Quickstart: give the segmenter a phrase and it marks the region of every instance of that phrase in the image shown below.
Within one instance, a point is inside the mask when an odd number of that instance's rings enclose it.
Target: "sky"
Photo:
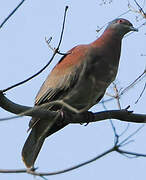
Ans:
[[[28,77],[36,72],[48,62],[52,54],[45,41],[45,38],[53,37],[51,43],[52,47],[56,47],[59,40],[62,24],[64,9],[67,4],[69,6],[63,39],[60,49],[61,52],[65,52],[78,44],[87,44],[93,41],[101,35],[96,32],[97,28],[116,18],[128,10],[127,0],[113,0],[112,3],[102,4],[103,0],[97,0],[87,1],[81,0],[77,1],[53,0],[48,1],[34,0],[27,0],[0,30],[0,47],[1,51],[0,56],[1,61],[0,78],[0,89],[3,89]],[[87,126],[81,125],[71,125],[56,133],[47,139],[39,155],[35,165],[39,167],[38,171],[49,172],[55,171],[67,168],[90,159],[98,155],[112,147],[114,140],[114,134],[109,120],[101,122],[92,123]],[[146,173],[145,169],[146,165],[146,158],[128,158],[114,152],[88,165],[61,175],[45,177],[52,180],[95,179],[116,179],[121,180],[125,179],[134,180],[145,179]],[[145,64],[146,47],[145,49],[146,35],[145,26],[140,28],[138,33],[133,33],[123,39],[121,58],[116,82],[118,89],[125,88],[139,76],[144,71],[146,63]],[[21,159],[21,151],[24,143],[28,135],[27,132],[30,117],[24,117],[18,119],[0,122],[0,169],[20,169],[25,167]],[[35,97],[41,85],[51,70],[62,56],[57,55],[49,67],[40,75],[29,82],[7,92],[6,96],[16,103],[31,106],[33,106]],[[135,103],[143,89],[145,82],[145,77],[142,81],[128,91],[120,100],[122,109],[130,105],[130,109],[137,113],[146,113],[146,104],[145,100],[146,96],[146,92],[144,92],[142,97],[136,105]],[[146,127],[143,127],[131,140],[135,140],[122,148],[126,150],[139,153],[146,153],[146,145],[145,141],[146,137]],[[20,1],[16,0],[11,1],[7,0],[0,2],[0,23],[13,10]],[[126,18],[132,22],[136,28],[145,22],[139,14],[134,12],[130,12],[120,17]],[[0,178],[4,180],[15,179],[15,180],[22,179],[32,180],[34,177],[27,174],[0,174]],[[129,123],[112,120],[119,134],[123,132]],[[130,123],[128,131],[121,137],[123,139],[138,128],[141,124]],[[117,102],[114,100],[105,104],[108,109],[118,109]],[[0,118],[12,116],[12,114],[0,108]],[[104,110],[103,105],[99,104],[92,108],[93,113]],[[112,85],[107,92],[114,95],[113,86]],[[143,0],[137,1],[143,6]],[[36,177],[36,179],[41,179],[41,177]],[[132,5],[136,7],[134,3]],[[109,98],[107,95],[105,98]]]

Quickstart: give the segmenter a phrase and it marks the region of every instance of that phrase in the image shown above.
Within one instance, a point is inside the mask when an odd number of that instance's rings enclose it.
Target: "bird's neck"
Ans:
[[[100,37],[92,43],[92,46],[98,49],[96,50],[102,54],[106,54],[104,55],[110,58],[108,58],[111,62],[112,60],[112,59],[116,62],[114,63],[118,63],[119,61],[121,50],[121,44],[122,38],[115,33],[115,32],[111,30],[107,30],[100,36],[102,37]]]

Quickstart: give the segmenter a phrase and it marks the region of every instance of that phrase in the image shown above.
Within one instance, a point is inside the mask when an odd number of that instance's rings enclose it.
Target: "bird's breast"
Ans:
[[[98,61],[94,64],[86,64],[86,67],[84,71],[79,79],[74,87],[65,99],[66,102],[74,107],[78,109],[82,109],[86,107],[89,109],[90,108],[97,103],[98,99],[104,94],[107,88],[115,78],[117,73],[118,65],[119,64],[115,65],[102,61]]]

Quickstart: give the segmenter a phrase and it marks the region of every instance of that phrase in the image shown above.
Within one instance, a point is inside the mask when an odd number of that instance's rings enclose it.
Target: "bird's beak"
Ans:
[[[129,30],[131,31],[135,31],[138,32],[138,29],[132,26],[129,26]]]

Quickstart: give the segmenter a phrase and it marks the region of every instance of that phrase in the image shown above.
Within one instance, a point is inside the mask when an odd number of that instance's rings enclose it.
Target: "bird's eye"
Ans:
[[[120,24],[124,22],[122,19],[121,19],[116,22]]]

